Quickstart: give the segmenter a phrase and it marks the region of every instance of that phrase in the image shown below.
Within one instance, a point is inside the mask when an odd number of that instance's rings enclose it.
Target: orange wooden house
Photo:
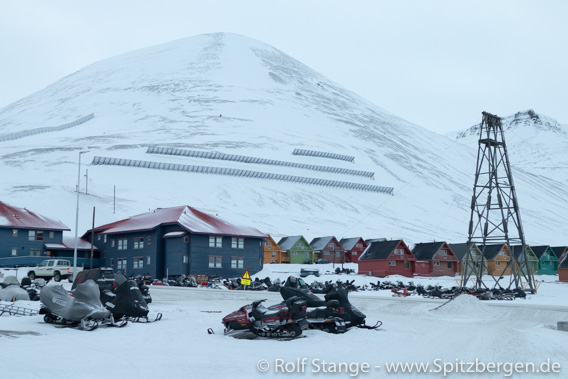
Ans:
[[[488,271],[494,276],[511,275],[512,271],[512,264],[507,264],[510,262],[511,258],[508,246],[505,244],[495,244],[493,245],[480,245],[479,247],[483,254],[487,262]]]
[[[283,256],[281,249],[272,237],[269,235],[265,240],[265,244],[263,248],[264,254],[264,264],[279,263],[289,263],[289,258]]]

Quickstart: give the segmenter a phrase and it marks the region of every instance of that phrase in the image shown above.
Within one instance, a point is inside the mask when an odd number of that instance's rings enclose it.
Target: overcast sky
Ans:
[[[440,133],[464,129],[481,121],[481,111],[487,111],[503,117],[530,108],[568,125],[568,0],[529,1],[517,0],[434,1],[426,0],[405,1],[261,0],[162,0],[158,1],[110,0],[83,1],[69,0],[1,0],[0,5],[0,108],[45,87],[59,79],[97,61],[125,52],[182,38],[212,32],[233,32],[257,39],[273,46],[381,107],[410,121]]]

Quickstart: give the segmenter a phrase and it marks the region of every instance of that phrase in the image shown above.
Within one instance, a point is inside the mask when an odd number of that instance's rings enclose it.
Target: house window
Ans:
[[[17,229],[13,229],[12,234],[13,237],[17,237],[18,235],[18,231]]]
[[[410,267],[410,262],[408,261],[404,261],[404,267],[405,269],[409,269]]]
[[[147,256],[146,263],[148,265],[150,265],[151,261],[151,256]]]
[[[447,262],[447,267],[449,268],[453,268],[453,262],[449,261],[451,262]]]
[[[500,260],[499,262],[498,260],[496,263],[496,266],[500,266],[501,264]]]
[[[55,233],[54,231],[50,231],[49,233],[49,237],[50,239],[54,239],[55,237]]]
[[[500,251],[499,254],[499,256],[506,256],[506,253],[504,251]]]
[[[43,241],[44,239],[44,232],[42,231],[34,231],[30,230],[28,233],[28,241]]]
[[[114,264],[114,258],[110,258],[110,266],[113,266]]]
[[[396,266],[396,261],[392,260],[389,261],[389,266]]]
[[[433,262],[434,266],[440,266],[440,261],[435,261]]]
[[[148,236],[147,239],[147,243],[148,245],[151,244],[151,236]]]
[[[133,244],[134,249],[142,249],[144,246],[144,237],[136,237],[134,238],[133,239]],[[120,243],[119,241],[119,245],[120,247]]]
[[[404,255],[404,249],[395,249],[394,253],[398,255]]]
[[[118,250],[127,250],[127,239],[125,238],[121,239],[118,239]]]
[[[334,243],[330,243],[329,242],[328,247],[334,248],[335,246],[335,244]]]
[[[115,241],[113,238],[111,241],[111,247],[115,247]]]
[[[125,258],[118,258],[117,261],[117,269],[126,269],[127,263],[127,259]]]
[[[39,249],[30,249],[29,251],[29,255],[32,256],[41,256],[41,250]]]
[[[105,235],[107,234],[103,235],[103,241],[106,245],[107,241],[107,235]]]
[[[447,254],[448,253],[444,250],[441,250],[437,253],[441,256],[446,256]]]
[[[273,245],[271,243],[270,240],[267,244],[268,247],[269,245],[269,247]]]
[[[232,237],[231,242],[231,246],[232,248],[236,248],[243,249],[244,247],[244,238],[242,238]]]
[[[142,269],[143,267],[143,257],[134,257],[133,260],[133,268],[136,269]]]
[[[360,243],[357,243],[356,246],[357,248],[361,248],[364,246]]]
[[[330,252],[328,251],[324,251],[324,255],[330,255]]]
[[[184,236],[184,243],[188,243],[189,241],[189,236]]]
[[[352,251],[352,255],[357,255],[357,252],[356,251]]]
[[[12,248],[11,251],[11,255],[13,256],[17,256],[18,254],[17,255],[18,251],[18,248]]]
[[[222,268],[222,257],[220,256],[209,256],[209,268]]]
[[[296,251],[292,251],[291,255],[298,255],[298,252]]]
[[[97,236],[97,240],[101,241],[99,240],[101,240],[101,236],[99,233]]]
[[[231,257],[231,268],[235,269],[236,268],[244,268],[244,257]]]
[[[209,247],[220,248],[222,247],[222,237],[220,236],[209,236]]]
[[[188,255],[183,255],[183,263],[186,264],[188,263]]]
[[[272,257],[276,257],[277,256],[277,252],[272,251],[274,252],[272,252]]]

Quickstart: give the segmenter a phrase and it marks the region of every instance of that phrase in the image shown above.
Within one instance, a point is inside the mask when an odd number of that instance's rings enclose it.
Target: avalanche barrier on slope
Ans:
[[[0,135],[0,142],[18,139],[33,135],[51,132],[64,130],[84,123],[94,118],[94,114],[93,113],[82,117],[72,122],[52,127],[43,127],[34,129],[24,130],[24,131]]]
[[[307,164],[285,161],[274,160],[261,158],[215,152],[211,152],[183,149],[153,146],[152,146],[148,148],[146,153],[153,154],[172,155],[211,159],[225,160],[256,164],[274,165],[292,167],[311,170],[359,176],[374,178],[374,172],[356,170],[336,167],[326,166]],[[349,157],[353,161],[353,157]]]
[[[153,169],[219,175],[247,177],[252,178],[276,180],[341,188],[365,191],[384,193],[394,195],[394,187],[388,187],[364,184],[323,179],[279,174],[239,169],[218,167],[201,166],[136,160],[117,158],[95,156],[91,164],[95,165],[120,166],[132,167],[149,168]]]
[[[312,156],[332,159],[343,160],[351,162],[355,161],[353,156],[351,156],[332,153],[300,149],[293,149],[295,150],[291,153],[294,155]]]

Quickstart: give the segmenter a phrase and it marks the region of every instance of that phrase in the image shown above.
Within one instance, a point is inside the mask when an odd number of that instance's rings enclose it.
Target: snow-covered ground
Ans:
[[[476,369],[481,370],[482,365],[495,364],[477,377],[506,377],[517,367],[534,364],[535,369],[560,368],[560,374],[534,373],[512,373],[512,377],[536,378],[545,377],[564,377],[568,360],[566,352],[568,333],[556,330],[557,321],[568,321],[568,283],[559,283],[556,276],[539,276],[539,291],[525,300],[483,302],[465,294],[439,308],[445,301],[414,296],[403,298],[392,297],[390,291],[350,292],[350,302],[367,315],[368,325],[380,319],[384,325],[378,330],[351,329],[344,334],[335,335],[313,330],[304,331],[306,337],[291,341],[257,340],[239,340],[224,336],[221,321],[223,316],[254,300],[266,298],[267,304],[280,302],[280,293],[199,288],[153,286],[150,290],[154,301],[150,304],[151,314],[164,313],[162,321],[151,324],[130,324],[123,328],[102,328],[89,332],[69,328],[61,329],[45,323],[41,316],[0,316],[0,344],[9,360],[0,369],[2,377],[37,378],[57,378],[70,374],[83,378],[161,378],[184,377],[220,378],[305,377],[365,377],[370,378],[393,377],[443,377],[443,369],[452,370],[448,377],[468,377],[477,375],[468,372],[456,374],[457,370]],[[429,364],[430,373],[389,375],[387,365],[398,362]],[[267,265],[257,276],[284,279],[291,275],[298,275],[301,265]],[[355,275],[324,274],[319,277],[309,276],[304,280],[354,280],[359,285],[384,279]],[[413,278],[414,283],[441,285],[448,287],[456,284],[455,278]],[[310,265],[324,272],[332,269],[331,265]],[[38,308],[40,303],[19,301],[20,305]],[[408,282],[409,278],[389,277],[384,280]],[[486,371],[496,369],[500,363],[500,372],[491,374]],[[207,328],[213,328],[215,335],[207,334]],[[334,369],[342,373],[329,373]]]

